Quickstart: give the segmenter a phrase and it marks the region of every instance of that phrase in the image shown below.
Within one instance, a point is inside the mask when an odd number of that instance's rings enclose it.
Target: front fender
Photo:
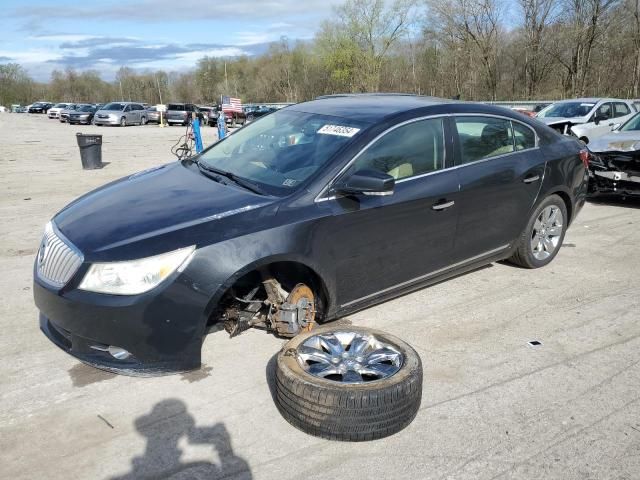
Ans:
[[[242,276],[263,266],[276,262],[292,262],[300,264],[311,270],[320,278],[327,296],[328,311],[330,312],[335,298],[335,277],[331,262],[320,263],[311,259],[318,257],[312,254],[315,242],[312,236],[312,221],[281,226],[237,237],[199,249],[189,267],[189,273],[201,290],[205,291],[210,299],[204,313],[204,326],[215,309],[225,292]]]

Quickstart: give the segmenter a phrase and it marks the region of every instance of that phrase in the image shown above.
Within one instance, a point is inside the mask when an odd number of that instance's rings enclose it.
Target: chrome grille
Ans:
[[[56,231],[51,223],[46,226],[45,231],[36,259],[36,264],[38,276],[43,280],[55,287],[60,288],[64,286],[78,270],[83,261],[83,255],[74,247],[70,243],[66,243]]]

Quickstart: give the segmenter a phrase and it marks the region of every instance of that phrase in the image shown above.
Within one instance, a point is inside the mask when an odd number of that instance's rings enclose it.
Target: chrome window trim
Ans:
[[[436,115],[431,115],[413,118],[392,126],[378,135],[368,143],[358,152],[354,156],[327,184],[314,199],[314,203],[330,200],[337,198],[335,195],[327,197],[324,196],[335,182],[345,171],[349,169],[356,160],[374,144],[383,137],[395,130],[401,127],[420,121],[439,118],[445,118],[451,116],[448,114],[434,114]],[[406,180],[421,177],[446,170],[446,168],[412,177],[407,177],[395,183],[399,183],[404,180]],[[446,165],[447,160],[446,151],[446,138],[443,138],[444,141],[444,164]],[[443,121],[443,137],[445,136],[445,127]]]
[[[430,115],[411,119],[393,126],[378,135],[363,147],[327,184],[314,199],[314,203],[325,202],[323,201],[334,200],[339,197],[335,195],[329,196],[324,196],[328,192],[335,182],[355,161],[377,141],[387,134],[400,127],[419,121],[436,118],[471,117],[475,116],[482,117],[498,118],[512,122],[516,122],[530,129],[534,134],[535,142],[535,146],[527,149],[519,150],[481,159],[471,162],[458,165],[447,166],[447,160],[446,143],[444,155],[445,168],[401,179],[394,183],[398,184],[413,180],[420,179],[428,176],[461,168],[481,163],[511,155],[536,150],[540,148],[539,141],[539,136],[534,128],[522,121],[507,116],[494,114],[475,113],[454,113]],[[443,126],[443,136],[445,133],[444,124]]]
[[[472,263],[477,260],[499,253],[509,248],[511,244],[507,244],[502,246],[482,253],[464,260],[428,273],[386,288],[340,305],[340,308],[344,308],[361,302],[373,297],[390,292],[397,289],[417,283],[423,280],[427,280],[447,271]]]

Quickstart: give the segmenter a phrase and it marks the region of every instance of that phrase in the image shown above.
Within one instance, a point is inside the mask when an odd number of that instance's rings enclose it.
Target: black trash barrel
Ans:
[[[80,149],[81,160],[83,169],[98,169],[103,167],[101,147],[102,143],[102,135],[76,133],[77,142]]]

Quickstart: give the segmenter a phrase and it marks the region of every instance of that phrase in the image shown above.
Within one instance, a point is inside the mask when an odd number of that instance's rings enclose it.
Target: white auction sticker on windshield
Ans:
[[[316,132],[322,134],[333,135],[345,137],[352,137],[361,130],[358,128],[345,126],[335,125],[331,125],[327,124],[329,125],[325,125]]]

